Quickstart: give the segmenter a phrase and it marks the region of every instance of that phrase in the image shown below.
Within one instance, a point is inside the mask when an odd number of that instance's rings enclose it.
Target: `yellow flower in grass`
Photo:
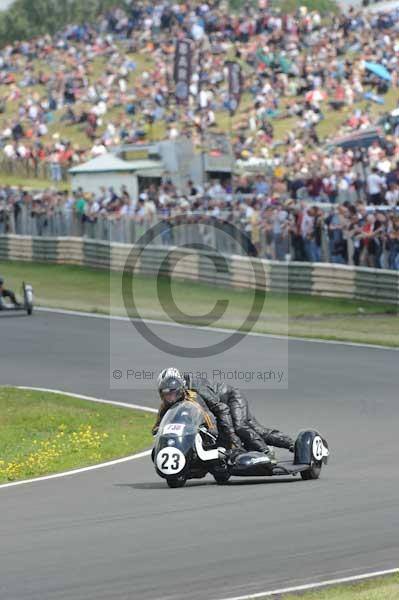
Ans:
[[[70,433],[65,432],[66,426],[62,424],[58,428],[56,433],[51,437],[42,441],[33,440],[34,449],[27,456],[22,459],[12,461],[8,463],[4,460],[0,460],[0,475],[11,481],[22,477],[40,475],[46,472],[51,472],[55,467],[55,462],[58,458],[73,452],[78,452],[88,450],[94,450],[93,454],[89,455],[91,460],[101,460],[101,456],[98,451],[103,441],[110,436],[106,433],[95,431],[91,425],[81,425],[78,430]]]

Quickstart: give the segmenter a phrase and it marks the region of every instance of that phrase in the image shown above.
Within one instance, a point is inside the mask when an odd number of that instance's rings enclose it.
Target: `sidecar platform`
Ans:
[[[250,477],[259,476],[288,475],[294,475],[302,471],[310,470],[310,464],[296,464],[291,460],[283,460],[277,461],[260,452],[250,452],[237,455],[229,468],[230,474],[234,476],[252,476]]]
[[[309,464],[294,464],[293,461],[279,461],[273,469],[273,475],[294,475],[302,471],[309,470],[310,466]]]

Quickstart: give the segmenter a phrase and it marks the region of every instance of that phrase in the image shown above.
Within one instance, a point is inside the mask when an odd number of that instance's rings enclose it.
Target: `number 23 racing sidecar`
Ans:
[[[168,410],[161,422],[155,441],[152,457],[157,474],[165,480],[170,488],[183,487],[188,479],[204,478],[209,472],[219,484],[227,483],[231,476],[248,477],[258,477],[300,474],[303,480],[319,479],[323,463],[327,464],[329,453],[327,441],[315,430],[300,431],[295,443],[294,459],[276,460],[260,452],[236,452],[231,454],[223,448],[217,446],[217,430],[215,420],[196,403],[189,401],[182,401]]]

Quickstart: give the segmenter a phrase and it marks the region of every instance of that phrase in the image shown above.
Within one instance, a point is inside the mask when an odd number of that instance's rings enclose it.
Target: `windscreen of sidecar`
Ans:
[[[202,409],[193,402],[183,401],[176,404],[169,409],[163,418],[159,430],[159,435],[176,435],[180,436],[185,435],[196,434],[199,428],[204,422],[204,417]]]

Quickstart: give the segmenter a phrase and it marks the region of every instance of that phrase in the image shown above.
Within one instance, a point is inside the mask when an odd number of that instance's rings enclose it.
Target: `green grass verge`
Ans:
[[[278,596],[283,600],[377,600],[399,600],[399,573],[392,576],[383,577],[356,583],[355,584],[338,586],[331,588],[322,589],[298,595],[291,595],[293,594]]]
[[[35,477],[86,466],[130,455],[151,446],[151,429],[154,419],[154,414],[72,398],[66,395],[22,390],[6,387],[0,387],[0,483]]]
[[[399,322],[397,308],[393,305],[351,300],[326,298],[296,294],[291,295],[268,293],[260,316],[253,329],[260,332],[315,338],[352,341],[393,346],[399,346]],[[121,315],[125,314],[121,290],[121,274],[75,266],[3,261],[0,265],[0,271],[8,286],[18,290],[22,280],[29,281],[34,286],[36,305],[100,313]],[[228,300],[228,307],[222,318],[212,324],[217,327],[234,328],[241,325],[253,302],[252,291],[216,287],[202,284],[173,281],[172,294],[178,308],[188,315],[181,320],[187,323],[204,324],[208,321],[200,316],[212,310],[218,300],[223,299]],[[168,306],[169,316],[165,314],[165,300],[167,296],[167,280],[160,278],[158,294],[156,278],[148,276],[136,276],[134,280],[134,296],[138,311],[142,317],[166,320],[180,320],[175,308]]]
[[[35,190],[42,190],[50,188],[55,188],[62,191],[70,189],[70,182],[64,182],[56,183],[49,179],[30,178],[24,177],[20,175],[8,175],[0,174],[0,186],[4,186],[8,185],[12,187],[18,187],[27,188]]]
[[[297,11],[300,7],[305,6],[311,11],[318,10],[322,15],[329,16],[338,13],[339,9],[337,3],[333,0],[272,0],[271,4],[277,8],[278,8],[284,13],[293,13]]]

